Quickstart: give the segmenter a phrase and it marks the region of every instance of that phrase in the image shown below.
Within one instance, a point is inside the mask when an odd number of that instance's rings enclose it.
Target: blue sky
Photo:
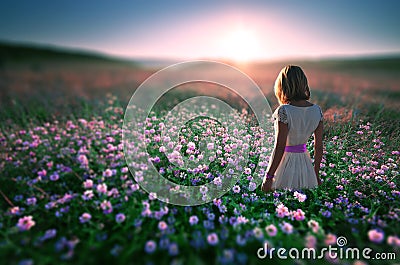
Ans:
[[[181,59],[210,58],[267,59],[289,57],[299,57],[354,56],[367,54],[400,53],[400,14],[400,1],[207,1],[64,1],[37,1],[0,1],[0,40],[57,45],[98,51],[117,56],[151,58],[177,58]]]

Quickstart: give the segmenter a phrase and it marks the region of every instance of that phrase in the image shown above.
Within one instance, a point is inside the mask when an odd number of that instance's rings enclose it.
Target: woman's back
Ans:
[[[288,134],[286,144],[288,146],[292,146],[306,143],[317,127],[322,118],[322,112],[319,106],[314,104],[310,106],[301,107],[288,104],[284,104],[277,108],[274,114],[274,118],[278,120],[288,124]]]

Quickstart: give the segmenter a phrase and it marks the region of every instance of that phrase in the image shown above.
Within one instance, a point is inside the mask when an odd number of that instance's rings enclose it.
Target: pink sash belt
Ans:
[[[301,145],[287,146],[285,148],[285,152],[298,153],[303,153],[307,151],[306,144],[299,144]]]

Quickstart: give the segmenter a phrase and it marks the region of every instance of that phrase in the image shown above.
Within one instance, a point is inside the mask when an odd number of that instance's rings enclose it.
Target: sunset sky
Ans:
[[[387,53],[400,53],[400,14],[400,1],[252,1],[99,1],[7,1],[0,1],[0,40],[56,45],[97,51],[112,55],[134,58],[172,58],[177,59],[222,58],[241,60],[263,60],[296,57],[318,58],[323,57],[369,55]]]

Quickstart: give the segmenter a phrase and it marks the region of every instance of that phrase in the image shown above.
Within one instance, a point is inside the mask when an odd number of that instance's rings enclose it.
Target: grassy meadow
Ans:
[[[322,186],[311,190],[280,190],[265,195],[254,185],[256,165],[265,168],[267,159],[257,147],[255,138],[269,136],[257,134],[257,124],[248,123],[242,133],[252,139],[249,147],[251,152],[240,179],[228,193],[212,202],[198,206],[186,207],[163,203],[141,189],[128,169],[124,156],[121,134],[125,108],[135,89],[157,69],[138,62],[106,57],[96,54],[0,44],[0,260],[8,264],[269,264],[394,264],[400,260],[400,183],[399,179],[400,145],[400,57],[359,58],[299,61],[289,62],[302,66],[309,80],[313,102],[321,106],[324,113],[324,156],[321,167]],[[238,96],[225,90],[194,85],[174,89],[161,98],[145,125],[154,144],[148,149],[159,173],[175,182],[195,185],[220,181],[229,150],[221,130],[215,129],[216,148],[221,148],[221,156],[216,156],[208,168],[202,169],[197,176],[170,163],[160,148],[162,140],[159,134],[165,111],[182,101],[195,95],[208,95],[223,99],[237,107],[243,121],[251,115],[240,111],[247,106]],[[257,250],[267,244],[275,248],[313,248],[319,250],[330,245],[337,246],[339,236],[348,240],[341,250],[352,247],[371,248],[374,259],[329,257],[325,252],[320,259],[279,259],[275,254],[272,260],[257,258]],[[261,87],[273,110],[278,106],[272,90],[276,75],[288,61],[235,65],[253,79]],[[206,128],[214,128],[210,120],[199,120],[190,124],[184,136],[197,145]],[[394,253],[397,259],[377,260],[376,253]],[[134,173],[146,178],[146,168],[139,168]],[[311,139],[308,148],[312,155]]]

